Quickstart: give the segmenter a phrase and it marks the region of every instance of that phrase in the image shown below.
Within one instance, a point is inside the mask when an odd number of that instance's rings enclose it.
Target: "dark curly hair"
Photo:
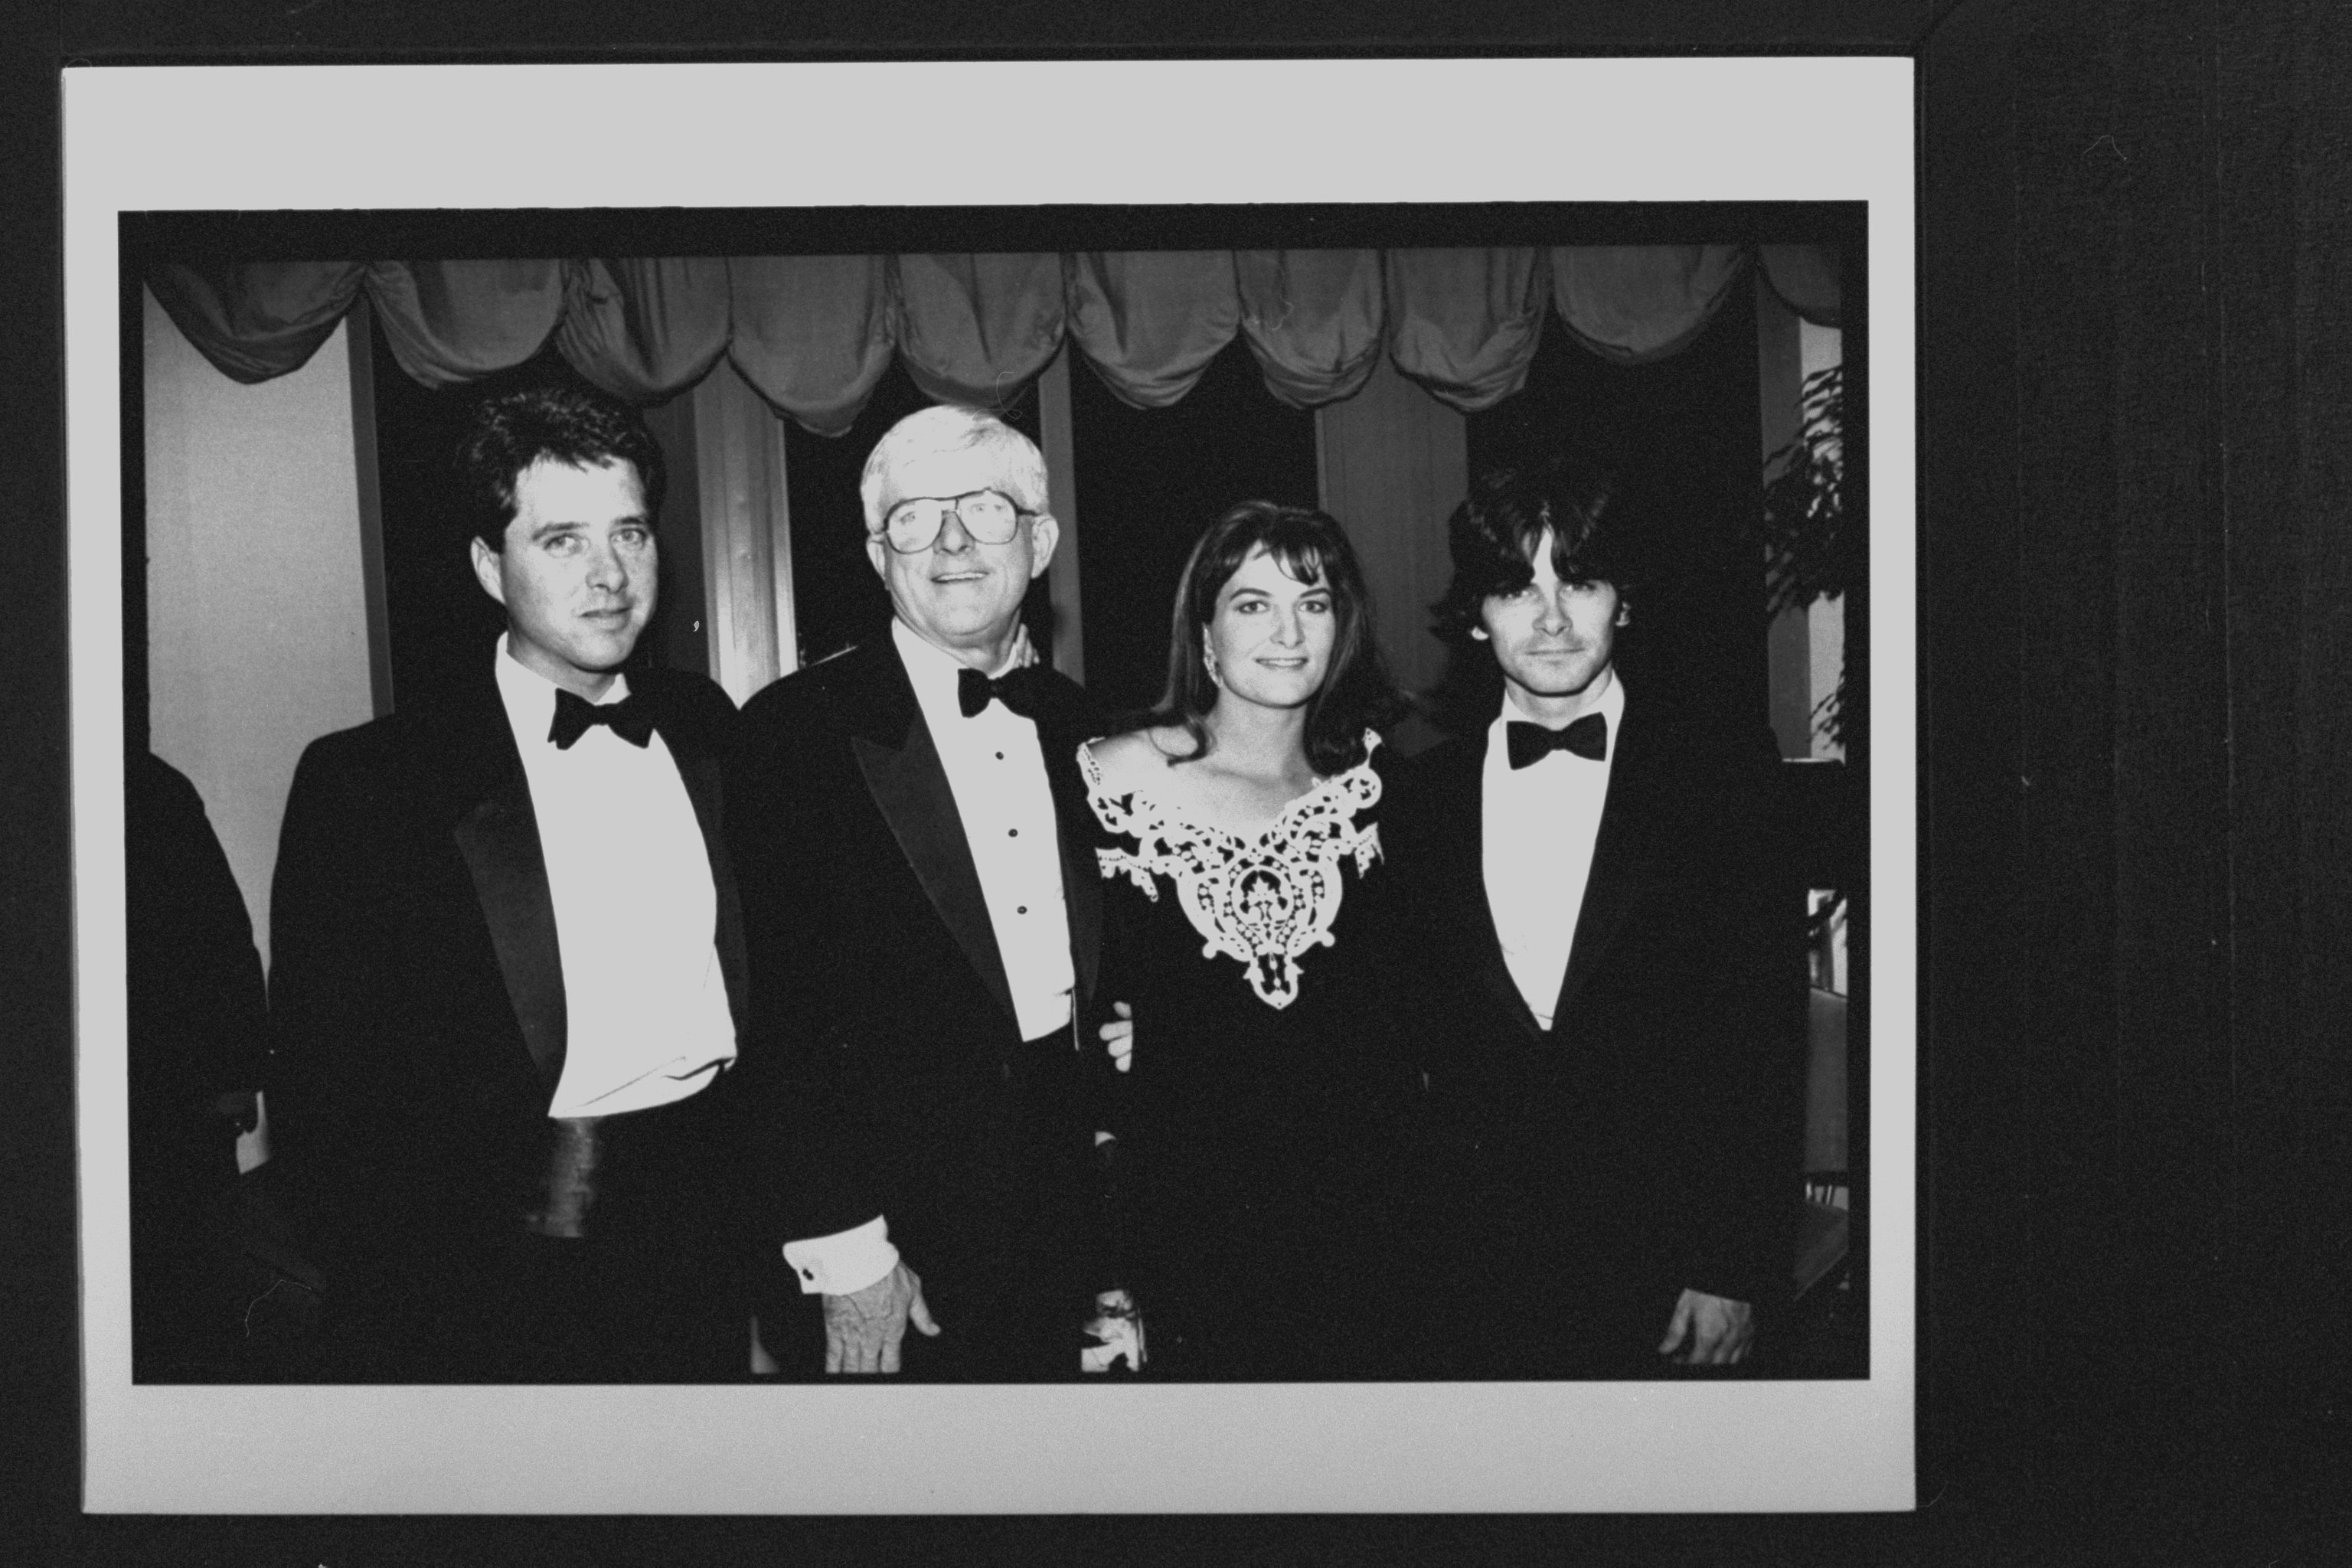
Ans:
[[[477,407],[455,451],[463,528],[495,552],[502,548],[506,530],[516,515],[516,489],[520,476],[540,461],[593,468],[616,460],[632,464],[637,474],[648,520],[657,521],[667,483],[663,451],[636,408],[607,395],[583,387],[551,384],[488,397]]]
[[[1426,711],[1441,729],[1456,735],[1475,732],[1491,721],[1502,696],[1503,676],[1489,644],[1469,635],[1480,626],[1483,605],[1492,595],[1515,592],[1532,580],[1534,556],[1548,528],[1553,532],[1552,565],[1564,580],[1609,582],[1627,603],[1646,568],[1636,562],[1635,546],[1644,536],[1648,506],[1612,467],[1578,457],[1554,455],[1528,463],[1491,468],[1481,474],[1450,520],[1448,533],[1454,573],[1445,595],[1432,606],[1434,632],[1451,649],[1444,677],[1426,700]]]
[[[1553,532],[1552,566],[1564,581],[1606,581],[1628,600],[1640,573],[1632,549],[1641,531],[1639,507],[1612,469],[1580,458],[1558,457],[1523,467],[1493,468],[1481,475],[1450,519],[1448,533],[1454,573],[1448,590],[1432,608],[1438,636],[1459,645],[1480,625],[1482,605],[1492,595],[1515,592],[1532,581],[1534,555],[1547,529]]]
[[[1325,511],[1251,500],[1232,507],[1207,528],[1192,549],[1180,580],[1173,611],[1167,686],[1157,706],[1121,727],[1129,730],[1162,725],[1181,726],[1195,743],[1188,762],[1207,756],[1212,745],[1204,721],[1220,691],[1209,678],[1205,663],[1206,634],[1222,589],[1261,546],[1297,582],[1321,580],[1331,591],[1336,626],[1328,677],[1307,704],[1304,746],[1310,766],[1322,776],[1341,772],[1365,760],[1364,730],[1391,724],[1405,709],[1371,631],[1370,597],[1360,563],[1339,524]]]

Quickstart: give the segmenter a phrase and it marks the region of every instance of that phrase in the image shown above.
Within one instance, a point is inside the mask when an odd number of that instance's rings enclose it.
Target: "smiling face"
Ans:
[[[515,486],[515,512],[497,552],[478,538],[471,544],[472,563],[481,587],[507,609],[509,654],[525,667],[591,700],[602,696],[632,651],[656,605],[657,555],[652,520],[646,515],[642,488],[634,464],[617,460],[589,468],[542,460],[522,472]]]
[[[1328,674],[1338,630],[1333,594],[1319,573],[1304,584],[1289,575],[1263,545],[1255,549],[1219,591],[1205,640],[1222,691],[1220,701],[1232,698],[1267,707],[1294,708],[1306,704],[1320,690]]]
[[[1602,580],[1561,580],[1551,560],[1555,535],[1546,529],[1534,549],[1532,581],[1517,590],[1487,595],[1481,605],[1480,625],[1470,635],[1490,642],[1514,701],[1528,716],[1548,723],[1563,723],[1588,710],[1606,691],[1612,663],[1615,630],[1625,624],[1626,613],[1615,586]]]
[[[1027,586],[1048,567],[1058,532],[1052,516],[1042,513],[1020,519],[1011,540],[998,545],[974,541],[954,515],[943,518],[938,538],[929,548],[908,555],[893,550],[880,534],[868,533],[867,554],[884,583],[897,617],[919,636],[983,672],[993,672],[1011,650]],[[891,467],[885,488],[893,506],[916,498],[954,498],[980,490],[1004,488],[1000,460],[985,449],[971,448],[917,456]]]

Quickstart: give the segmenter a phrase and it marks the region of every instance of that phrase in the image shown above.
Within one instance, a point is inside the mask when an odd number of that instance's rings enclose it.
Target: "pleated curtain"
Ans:
[[[1108,252],[959,255],[321,262],[153,267],[147,281],[181,331],[226,375],[254,383],[299,368],[364,294],[403,371],[429,387],[459,384],[525,362],[549,344],[591,382],[641,405],[663,401],[699,381],[724,356],[778,412],[823,435],[846,431],[895,354],[929,396],[994,406],[1010,401],[1069,342],[1117,397],[1141,408],[1179,401],[1236,334],[1245,341],[1273,397],[1306,409],[1347,397],[1363,386],[1381,353],[1432,396],[1464,413],[1488,407],[1521,386],[1543,332],[1564,330],[1584,349],[1624,363],[1665,358],[1690,343],[1751,266],[1800,316],[1830,326],[1840,321],[1839,255],[1826,247],[1721,245],[1360,250]]]

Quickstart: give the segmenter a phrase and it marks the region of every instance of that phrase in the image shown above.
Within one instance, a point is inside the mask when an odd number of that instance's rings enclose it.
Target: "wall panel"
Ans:
[[[144,307],[147,577],[151,747],[195,783],[236,876],[266,960],[270,879],[284,803],[301,749],[315,737],[373,717],[346,331],[341,327],[298,373],[247,386],[225,378],[192,349],[150,295]]]

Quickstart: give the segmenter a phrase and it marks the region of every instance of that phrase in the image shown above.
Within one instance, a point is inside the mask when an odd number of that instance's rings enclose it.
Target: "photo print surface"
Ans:
[[[318,211],[310,191],[113,189],[100,371],[119,363],[108,473],[75,468],[78,562],[114,543],[81,522],[86,498],[121,487],[116,603],[94,605],[131,707],[113,711],[127,755],[152,749],[195,781],[267,961],[278,837],[294,761],[310,741],[460,686],[502,622],[448,540],[445,452],[462,409],[508,386],[589,384],[640,405],[667,459],[658,609],[634,658],[714,680],[734,700],[887,630],[890,605],[862,546],[856,470],[882,430],[933,400],[987,405],[1042,449],[1065,537],[1018,612],[1034,656],[1124,711],[1161,695],[1172,587],[1202,524],[1249,497],[1332,513],[1365,563],[1376,642],[1412,704],[1388,731],[1392,756],[1425,754],[1465,728],[1462,659],[1430,626],[1448,574],[1444,527],[1472,479],[1567,445],[1640,450],[1662,515],[1691,521],[1654,552],[1621,667],[1628,690],[1702,693],[1696,725],[1774,737],[1789,926],[1787,983],[1788,1307],[1743,1376],[1525,1380],[1408,1345],[1366,1374],[1300,1382],[1228,1377],[822,1388],[808,1375],[696,1386],[486,1387],[424,1375],[393,1386],[300,1382],[304,1257],[235,1237],[247,1278],[237,1335],[140,1364],[135,1258],[119,1173],[131,1136],[85,1094],[91,1279],[89,1351],[93,1430],[137,1430],[92,1445],[92,1505],[253,1509],[1187,1507],[1759,1506],[1905,1495],[1907,1458],[1880,1479],[1890,1433],[1909,1434],[1908,850],[1884,827],[1889,800],[1908,812],[1908,651],[1907,235],[1884,226],[1909,184],[1867,169],[1795,192],[1731,172],[1518,172],[1477,201],[1437,200],[1396,163],[1348,176],[1339,203],[1279,181],[1208,199],[1148,137],[1121,167],[1155,179],[1039,188],[1033,174],[948,207],[921,157],[875,148],[875,203],[750,173],[644,182],[644,201],[530,193],[520,165],[470,195]],[[482,1410],[537,1432],[571,1409],[620,1409],[650,1430],[724,1426],[746,1439],[715,1465],[664,1458],[590,1500],[611,1465],[453,1468],[402,1412]],[[1848,1457],[1794,1478],[1708,1476],[1654,1501],[1624,1444],[1666,1455],[1723,1424],[1786,1457],[1788,1431]],[[364,1462],[219,1485],[190,1474],[181,1423],[226,1418],[291,1451],[305,1435],[359,1438]],[[928,1445],[1011,1416],[1045,1436],[1034,1453],[969,1455],[919,1490],[824,1457],[861,1440]],[[84,1017],[85,1086],[128,1093],[99,1002]],[[1801,526],[1829,481],[1853,479],[1845,557]],[[1406,1260],[1354,1288],[1406,1304],[1444,1295]],[[1138,1460],[1108,1483],[1067,1470],[1116,1432]],[[268,545],[269,573],[236,570],[227,531]],[[243,1184],[269,1163],[268,1125],[238,1145]]]

